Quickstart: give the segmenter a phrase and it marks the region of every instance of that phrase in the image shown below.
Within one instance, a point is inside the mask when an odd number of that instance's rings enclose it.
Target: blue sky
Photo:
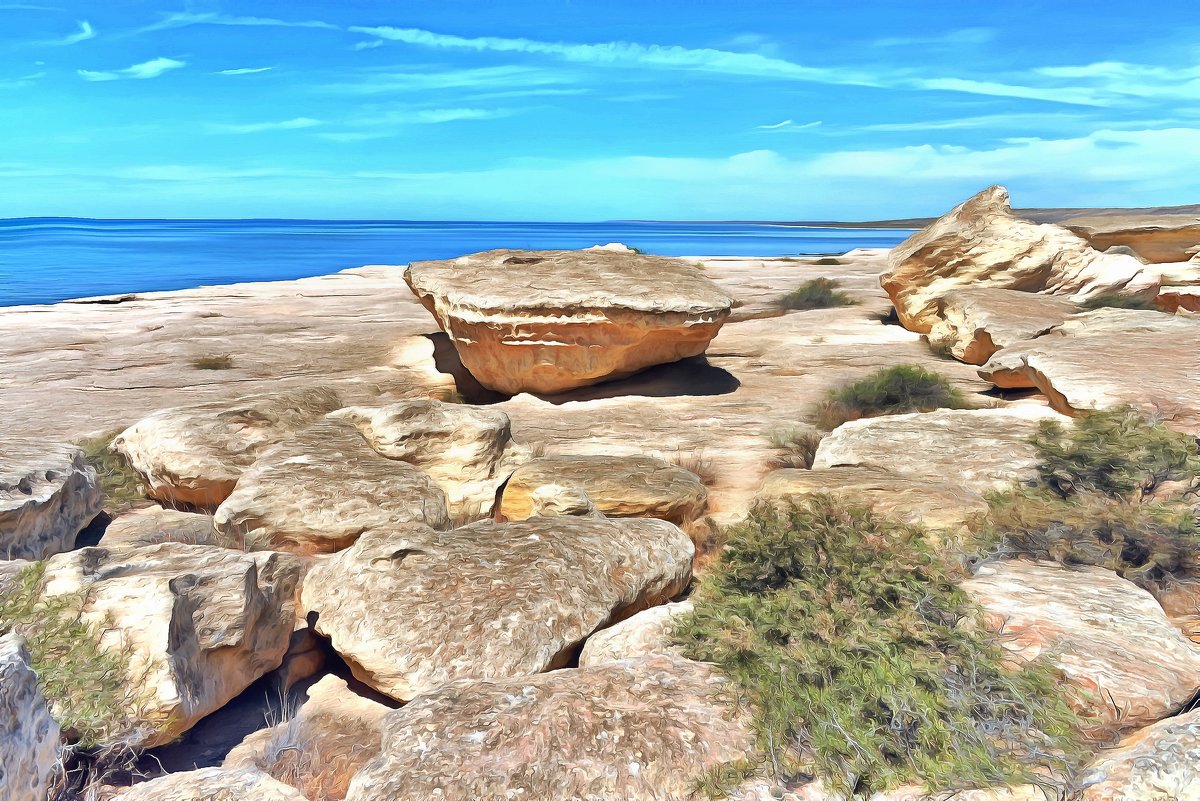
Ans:
[[[1200,202],[1200,19],[1193,0],[1145,3],[994,0],[811,0],[567,0],[467,2],[68,2],[0,0],[0,216],[385,218],[534,220],[673,219],[865,219],[937,213],[989,183],[1005,183],[1022,206],[1162,205]]]

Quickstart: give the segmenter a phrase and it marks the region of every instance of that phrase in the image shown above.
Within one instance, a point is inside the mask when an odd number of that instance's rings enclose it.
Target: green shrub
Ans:
[[[41,591],[45,570],[45,563],[35,561],[0,588],[0,635],[14,631],[24,637],[43,692],[64,732],[84,749],[114,749],[129,741],[140,728],[150,724],[144,711],[153,691],[130,675],[130,654],[100,646],[100,630],[82,619],[83,594],[75,593],[44,597]]]
[[[1065,427],[1054,421],[1042,421],[1033,439],[1040,460],[1037,468],[1039,484],[1063,497],[1079,491],[1093,491],[1114,497],[1143,497],[1152,493],[1165,482],[1185,482],[1189,490],[1200,488],[1200,447],[1194,437],[1176,432],[1129,407],[1087,413],[1075,420],[1073,426]]]
[[[122,455],[110,449],[111,443],[119,432],[115,430],[99,436],[82,440],[76,443],[83,451],[87,460],[95,470],[104,496],[104,511],[114,517],[146,502],[141,485],[141,478]]]
[[[1133,295],[1124,295],[1116,293],[1101,293],[1085,300],[1081,306],[1086,310],[1093,310],[1104,308],[1161,311],[1154,303],[1152,299],[1143,296]]]
[[[234,365],[231,354],[219,354],[206,356],[196,357],[190,360],[190,364],[194,369],[203,370],[221,370],[232,369]]]
[[[839,290],[839,282],[826,278],[816,278],[805,283],[778,299],[777,304],[783,308],[791,310],[811,310],[856,305],[857,301]]]
[[[865,378],[830,391],[824,401],[817,405],[812,416],[814,424],[821,429],[830,430],[848,421],[881,415],[931,411],[939,408],[962,409],[973,408],[967,399],[942,376],[917,365],[900,365],[880,370]]]
[[[769,437],[771,444],[780,452],[770,460],[769,465],[772,469],[787,468],[810,469],[822,437],[819,433],[797,429],[792,429],[772,433]]]
[[[764,760],[777,780],[816,774],[834,790],[864,796],[909,782],[921,782],[933,791],[1024,780],[1035,765],[1075,760],[1078,721],[1057,691],[1059,675],[1044,662],[1013,668],[998,642],[979,625],[979,611],[956,585],[957,571],[924,542],[920,531],[820,494],[785,508],[759,504],[744,523],[727,531],[726,549],[694,594],[695,612],[679,622],[675,635],[689,657],[716,663],[751,710]]]

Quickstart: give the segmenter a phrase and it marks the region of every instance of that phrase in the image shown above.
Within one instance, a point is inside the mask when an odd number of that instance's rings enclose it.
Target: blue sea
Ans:
[[[65,299],[255,281],[282,280],[326,274],[367,264],[404,264],[413,260],[448,258],[492,248],[572,249],[618,241],[648,253],[673,256],[708,255],[778,256],[836,254],[858,247],[892,247],[912,232],[890,229],[843,229],[772,223],[644,222],[549,223],[262,220],[100,220],[65,218],[0,219],[0,306],[56,302]]]

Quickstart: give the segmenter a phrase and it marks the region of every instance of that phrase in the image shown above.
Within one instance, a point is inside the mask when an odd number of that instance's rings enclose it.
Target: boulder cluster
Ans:
[[[142,498],[118,508],[104,494],[105,472],[78,446],[25,434],[0,444],[0,798],[21,801],[109,800],[410,801],[668,801],[698,798],[702,780],[761,759],[761,743],[729,677],[715,665],[691,660],[672,636],[676,623],[693,612],[692,575],[708,568],[720,526],[738,522],[752,506],[825,493],[953,539],[987,509],[993,492],[1038,479],[1035,433],[1095,410],[1131,407],[1189,436],[1200,432],[1200,262],[1155,262],[1107,248],[1124,240],[1109,226],[1102,237],[1014,216],[1005,189],[992,186],[887,253],[847,253],[845,270],[865,279],[845,308],[781,312],[762,295],[762,275],[809,276],[814,264],[667,260],[613,245],[586,251],[496,251],[407,266],[403,278],[442,332],[424,320],[427,341],[448,340],[450,368],[409,339],[377,368],[410,370],[401,390],[356,380],[291,382],[276,391],[144,409],[112,437],[108,456],[136,475]],[[1085,722],[1090,754],[1072,792],[1089,801],[1200,799],[1200,582],[1152,593],[1107,568],[1010,557],[977,564],[961,585],[1016,663],[1048,658]],[[868,369],[903,361],[938,367],[972,397],[970,407],[853,418],[823,435],[802,463],[787,464],[766,437],[781,413],[807,427],[797,409]],[[266,689],[288,700],[237,742],[181,766],[135,757],[185,745],[207,719]],[[117,667],[99,681],[113,696],[83,699],[38,674],[48,638],[71,636]],[[750,771],[724,788],[732,799],[837,800],[818,778],[788,780]],[[495,403],[475,403],[410,378],[423,372],[464,374]],[[965,801],[1043,799],[1039,780],[941,795]],[[1138,227],[1129,238],[1146,252],[1190,256],[1173,230],[1169,248]],[[880,801],[928,798],[917,784],[875,796]],[[120,771],[87,771],[119,756]],[[880,321],[893,306],[899,326]]]

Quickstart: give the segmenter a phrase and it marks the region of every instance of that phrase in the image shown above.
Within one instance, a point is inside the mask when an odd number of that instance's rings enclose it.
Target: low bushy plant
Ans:
[[[848,421],[883,415],[932,411],[939,408],[966,409],[973,407],[961,392],[952,386],[945,377],[917,365],[899,365],[882,369],[862,379],[831,390],[825,399],[813,411],[812,420],[819,429],[830,430]]]
[[[790,310],[808,310],[857,305],[857,301],[839,290],[840,285],[837,281],[823,277],[810,280],[778,299],[777,303],[780,307]]]
[[[98,436],[81,440],[76,443],[83,451],[86,458],[96,472],[99,483],[104,495],[104,511],[114,517],[135,507],[146,503],[140,477],[121,454],[111,450],[111,443],[119,432],[114,430]]]
[[[934,791],[1027,779],[1034,765],[1075,759],[1078,720],[1057,691],[1059,676],[1046,662],[1014,667],[997,641],[979,625],[979,610],[956,585],[958,570],[927,545],[920,531],[827,496],[815,495],[786,507],[760,504],[744,523],[727,531],[724,551],[693,596],[695,612],[681,620],[674,634],[689,657],[717,664],[752,712],[765,769],[782,781],[798,775],[819,775],[830,789],[861,797],[913,781]]]
[[[1090,297],[1081,304],[1085,310],[1094,310],[1102,308],[1109,308],[1139,310],[1161,311],[1150,298],[1138,295],[1126,295],[1115,293],[1103,293]]]

